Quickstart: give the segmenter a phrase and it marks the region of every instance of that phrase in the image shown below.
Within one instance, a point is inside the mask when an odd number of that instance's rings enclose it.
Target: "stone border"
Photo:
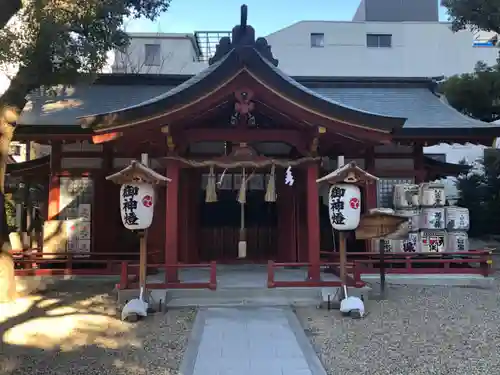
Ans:
[[[188,341],[188,345],[183,357],[181,364],[179,368],[179,375],[192,375],[194,371],[195,366],[198,354],[199,348],[205,325],[207,313],[207,309],[198,309],[196,316]]]
[[[299,346],[302,351],[305,358],[309,366],[312,375],[327,375],[327,373],[317,354],[312,346],[310,341],[305,334],[304,329],[294,311],[290,309],[283,309],[283,312],[287,318],[290,327],[294,333]]]

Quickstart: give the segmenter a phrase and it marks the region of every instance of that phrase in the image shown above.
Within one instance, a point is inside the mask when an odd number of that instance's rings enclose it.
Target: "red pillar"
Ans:
[[[59,141],[54,141],[51,146],[50,168],[48,200],[47,213],[47,220],[54,220],[58,217],[60,210],[60,179],[58,174],[60,171],[61,166],[62,150],[62,143]]]
[[[179,222],[178,224],[179,214],[178,216],[179,196],[180,170],[178,162],[174,161],[169,161],[167,167],[167,171],[166,175],[172,180],[167,184],[166,193],[166,217],[165,240],[165,264],[170,265],[178,263],[179,235],[178,230]],[[178,275],[177,268],[167,268],[167,276],[169,281],[178,281]]]
[[[320,233],[319,210],[319,199],[318,186],[316,181],[318,178],[318,165],[315,163],[311,163],[307,168],[306,180],[307,188],[307,210],[308,254],[308,260],[311,264],[308,271],[308,279],[315,281],[320,281]]]

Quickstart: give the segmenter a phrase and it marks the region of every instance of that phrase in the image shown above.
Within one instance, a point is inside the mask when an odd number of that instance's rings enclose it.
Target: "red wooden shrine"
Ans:
[[[20,175],[36,168],[50,170],[45,217],[50,220],[61,217],[61,178],[87,175],[93,182],[92,213],[92,254],[108,254],[105,259],[121,259],[117,254],[138,251],[138,246],[121,226],[118,187],[104,178],[143,153],[148,153],[152,168],[172,180],[167,187],[159,188],[153,223],[147,235],[149,262],[153,264],[169,264],[209,262],[305,262],[310,265],[310,279],[319,280],[320,249],[332,246],[328,220],[320,213],[325,210],[317,180],[335,168],[334,161],[339,154],[348,161],[357,160],[370,173],[382,178],[406,177],[418,183],[444,175],[457,174],[464,169],[424,158],[423,146],[445,142],[474,142],[489,144],[500,133],[498,127],[478,128],[471,132],[456,128],[438,129],[406,127],[407,118],[378,114],[356,109],[319,94],[283,73],[264,38],[255,39],[255,31],[244,20],[232,30],[232,39],[222,38],[207,69],[158,96],[125,108],[78,118],[79,125],[48,128],[36,125],[19,126],[18,139],[52,144],[51,156],[25,165],[10,166],[11,176]],[[240,217],[237,196],[243,170],[251,176],[245,208],[247,225],[248,253],[246,259],[236,259]],[[205,203],[207,176],[212,170],[221,181],[217,190],[217,202]],[[377,206],[377,184],[370,184],[364,189],[363,211]],[[276,202],[264,202],[264,195],[272,166],[275,166]],[[290,165],[295,182],[292,186],[285,185],[285,171]],[[369,245],[352,240],[348,245],[361,251],[370,250]],[[87,145],[89,149],[70,149],[73,144]],[[167,79],[163,77],[148,77],[146,81]],[[99,79],[120,80],[119,76]],[[402,159],[409,161],[395,167]],[[124,77],[121,84],[132,78]]]

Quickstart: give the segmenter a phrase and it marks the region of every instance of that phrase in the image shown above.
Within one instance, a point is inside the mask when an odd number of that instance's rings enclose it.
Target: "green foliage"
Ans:
[[[16,209],[14,200],[13,200],[11,195],[7,194],[6,193],[5,199],[5,203],[6,219],[9,230],[9,232],[15,231],[17,230],[16,225]]]
[[[500,216],[500,153],[496,150],[485,151],[485,157],[481,162],[482,170],[473,172],[459,176],[457,180],[457,188],[459,191],[459,198],[458,205],[469,209],[471,226],[469,234],[472,236],[478,236],[488,234],[500,234],[500,225],[498,225],[498,219]]]
[[[456,31],[470,28],[474,30],[479,30],[492,31],[500,34],[500,1],[496,0],[441,0],[441,5],[447,8],[449,17],[452,23],[453,30]]]
[[[488,67],[483,63],[479,62],[474,73],[457,75],[448,79],[441,87],[448,101],[454,108],[467,115],[486,122],[494,121],[500,119],[500,70],[498,66]],[[500,35],[500,0],[441,0],[441,5],[447,8],[449,18],[452,23],[453,32],[466,29],[492,31]]]
[[[445,96],[451,106],[466,115],[483,121],[490,122],[500,119],[500,70],[498,66],[492,67],[487,67],[483,62],[477,64],[474,72],[453,76],[441,84],[440,90]]]
[[[19,66],[19,71],[13,80],[23,90],[31,90],[44,85],[48,86],[60,83],[71,83],[84,73],[94,73],[100,70],[106,62],[108,51],[126,46],[129,40],[122,27],[125,20],[140,17],[154,19],[168,8],[170,0],[26,0],[11,22],[0,31],[0,64],[7,66]]]

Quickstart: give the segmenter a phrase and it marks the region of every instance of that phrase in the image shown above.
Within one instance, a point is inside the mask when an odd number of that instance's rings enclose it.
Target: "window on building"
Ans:
[[[161,51],[160,44],[145,44],[145,65],[148,66],[160,66],[160,61]]]
[[[324,47],[324,33],[311,33],[310,38],[311,47],[319,48]]]
[[[392,45],[392,35],[390,34],[367,34],[367,47],[374,47],[378,48],[391,47]]]
[[[377,207],[386,208],[393,208],[393,194],[394,186],[398,184],[414,184],[414,178],[380,178],[377,184]]]

